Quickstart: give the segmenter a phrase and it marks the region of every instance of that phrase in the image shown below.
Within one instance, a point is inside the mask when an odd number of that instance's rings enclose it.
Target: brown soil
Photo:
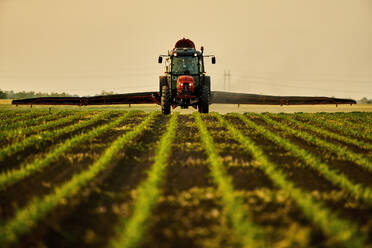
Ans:
[[[278,166],[278,168],[284,172],[288,180],[292,181],[296,186],[306,191],[326,191],[339,190],[339,188],[333,185],[325,179],[315,170],[305,165],[301,165],[303,163],[296,158],[292,156],[289,152],[268,140],[266,139],[258,133],[245,127],[246,127],[244,123],[239,119],[235,117],[227,117],[227,121],[228,120],[241,130],[240,131],[255,142],[255,144],[261,148],[267,156],[269,160],[273,163]],[[257,124],[263,126],[276,133],[278,132],[265,124],[262,120],[255,119],[251,119]]]
[[[226,210],[216,186],[210,174],[210,166],[201,142],[199,132],[192,115],[179,115],[176,137],[172,145],[172,151],[162,187],[163,191],[158,203],[147,222],[148,228],[139,247],[163,248],[174,247],[180,248],[199,247],[242,247],[226,215]],[[114,237],[121,220],[125,221],[131,216],[137,193],[137,187],[146,177],[146,172],[153,163],[154,151],[169,119],[160,115],[148,130],[132,141],[117,154],[106,170],[64,204],[55,209],[38,223],[28,234],[19,237],[20,241],[13,247],[105,247],[110,239]],[[287,193],[275,186],[249,152],[237,142],[229,134],[212,115],[201,115],[213,139],[227,173],[235,190],[234,194],[241,200],[242,205],[252,222],[262,229],[264,238],[268,247],[337,247],[331,238],[325,237],[322,231],[307,218]],[[288,152],[245,125],[240,119],[229,115],[223,116],[264,151],[269,160],[278,167],[295,186],[310,194],[342,219],[346,219],[356,224],[358,230],[368,236],[372,237],[372,206],[358,201],[323,178],[318,172],[302,163]],[[107,133],[71,150],[51,166],[0,192],[0,225],[13,217],[16,209],[24,206],[35,196],[41,197],[52,192],[53,188],[66,182],[75,174],[87,169],[103,152],[111,142],[137,124],[145,117],[146,113],[139,113],[123,123],[121,128],[112,129]],[[353,181],[372,188],[372,173],[367,172],[359,166],[337,158],[329,152],[311,145],[306,141],[289,136],[267,124],[258,118],[251,118],[255,123],[268,129],[319,157],[332,168],[345,174]],[[46,141],[40,148],[22,152],[9,158],[4,170],[19,167],[22,163],[44,155],[73,134],[68,134],[53,141]],[[365,155],[367,151],[353,150]],[[104,120],[88,128],[103,124]],[[372,243],[371,237],[367,244]]]
[[[18,169],[21,165],[32,161],[43,153],[47,153],[52,150],[55,146],[57,144],[76,135],[108,122],[111,120],[109,119],[103,119],[98,121],[91,125],[81,128],[69,133],[66,133],[54,139],[44,139],[40,144],[36,144],[32,146],[25,147],[24,149],[17,152],[11,155],[4,159],[2,166],[0,168],[0,172],[6,171],[10,169]],[[72,125],[78,122],[80,120],[76,120],[72,122],[62,126]],[[114,114],[109,118],[114,118],[118,114]],[[58,127],[51,129],[52,130],[56,130]],[[85,117],[81,119],[87,119]]]
[[[135,125],[139,124],[142,118],[134,117],[123,122],[122,127],[129,127],[124,129],[117,128],[113,129],[101,136],[97,137],[87,144],[82,144],[68,152],[63,156],[40,172],[34,174],[29,177],[24,179],[8,188],[4,191],[0,191],[0,198],[2,199],[0,207],[0,215],[3,219],[12,217],[16,209],[23,206],[31,199],[36,196],[41,196],[45,194],[51,193],[54,187],[63,183],[70,179],[75,174],[84,170],[95,161],[99,157],[106,147],[118,137],[123,134]],[[105,123],[104,122],[97,124],[97,126]],[[38,154],[41,157],[45,154]]]
[[[165,130],[167,120],[162,117],[158,117],[150,128],[132,142],[120,153],[112,164],[84,191],[72,200],[65,206],[61,207],[48,216],[45,220],[38,225],[35,232],[23,238],[24,242],[18,247],[27,247],[36,246],[41,239],[46,247],[104,247],[107,243],[109,238],[115,234],[115,227],[119,222],[120,218],[124,218],[130,216],[132,198],[131,194],[136,188],[139,182],[145,179],[148,168],[152,165],[154,152],[157,142],[162,134]],[[113,139],[121,134],[116,134]]]
[[[350,179],[355,182],[357,182],[370,187],[372,186],[372,174],[362,167],[352,162],[343,160],[338,158],[337,155],[320,147],[317,147],[309,143],[305,140],[300,139],[290,135],[284,135],[284,133],[278,130],[274,131],[281,133],[289,140],[293,143],[312,153],[320,158],[324,162],[328,164],[331,168],[336,170],[346,175]],[[359,153],[363,155],[365,153]]]

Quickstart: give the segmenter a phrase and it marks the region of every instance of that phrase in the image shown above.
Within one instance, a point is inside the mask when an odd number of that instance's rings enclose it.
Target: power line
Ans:
[[[226,70],[224,70],[224,89],[225,91],[229,91],[230,90],[231,82],[231,74],[229,69],[226,73]],[[227,84],[227,88],[226,86]]]

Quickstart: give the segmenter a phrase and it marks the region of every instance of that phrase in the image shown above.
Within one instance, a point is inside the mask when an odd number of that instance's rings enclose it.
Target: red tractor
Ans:
[[[168,55],[160,55],[158,61],[161,64],[164,56],[166,58],[165,63],[166,65],[165,76],[160,76],[159,89],[161,100],[162,112],[167,115],[171,113],[171,107],[175,108],[179,106],[184,109],[190,106],[196,108],[202,113],[209,113],[210,95],[210,76],[206,76],[204,61],[204,57],[212,57],[212,64],[215,64],[216,60],[214,56],[210,55],[204,55],[202,46],[200,51],[196,50],[194,44],[191,40],[183,38],[177,42],[172,50],[168,52]]]

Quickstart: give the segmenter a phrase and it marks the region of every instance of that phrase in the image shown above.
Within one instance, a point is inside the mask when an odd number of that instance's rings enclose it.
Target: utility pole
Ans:
[[[230,90],[231,82],[231,74],[229,69],[226,73],[226,70],[224,70],[224,89],[225,91],[229,91]]]

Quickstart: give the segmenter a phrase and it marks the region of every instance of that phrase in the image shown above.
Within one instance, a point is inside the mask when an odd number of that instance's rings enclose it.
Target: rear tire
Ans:
[[[200,93],[198,109],[200,113],[209,113],[209,87],[207,85],[203,85],[201,89],[201,93]]]
[[[162,89],[161,101],[162,113],[165,115],[167,115],[171,113],[170,95],[168,86],[164,85],[163,85],[161,89]]]

